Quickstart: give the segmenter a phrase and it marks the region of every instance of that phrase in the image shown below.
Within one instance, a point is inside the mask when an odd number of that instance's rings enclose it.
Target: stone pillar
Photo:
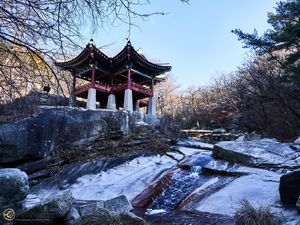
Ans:
[[[147,114],[154,115],[156,115],[156,101],[155,97],[149,97],[147,110]]]
[[[90,88],[88,91],[88,95],[87,104],[86,108],[90,110],[95,110],[96,108],[96,89],[94,88]]]
[[[135,105],[135,110],[136,112],[140,112],[139,104],[139,100],[136,100]]]
[[[129,111],[133,111],[133,104],[132,91],[131,89],[127,89],[125,90],[124,99],[124,109]]]
[[[108,97],[107,105],[107,109],[116,109],[116,96],[114,94],[110,94]]]

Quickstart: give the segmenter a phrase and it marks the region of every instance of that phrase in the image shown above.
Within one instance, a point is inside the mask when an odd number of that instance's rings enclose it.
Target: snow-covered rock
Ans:
[[[152,156],[150,157],[138,157],[132,160],[110,169],[106,171],[102,171],[96,174],[88,174],[77,178],[76,182],[67,188],[69,190],[73,193],[75,199],[84,200],[107,200],[121,195],[125,195],[130,200],[134,198],[138,194],[165,170],[170,168],[177,162],[166,156]]]
[[[232,216],[236,210],[240,207],[241,200],[246,199],[253,205],[256,206],[266,205],[266,206],[274,204],[279,198],[277,190],[278,188],[279,176],[277,181],[265,179],[261,176],[253,174],[252,175],[246,176],[241,177],[235,180],[220,190],[211,195],[197,204],[196,210],[203,212],[216,213]]]
[[[300,153],[295,152],[288,144],[284,144],[280,143],[273,139],[262,139],[260,140],[246,141],[242,142],[230,141],[226,141],[220,142],[214,145],[213,152],[213,156],[216,158],[220,158],[228,161],[235,162],[258,167],[288,168],[300,168]]]
[[[176,146],[172,149],[175,151],[179,152],[184,155],[192,155],[200,153],[205,153],[203,154],[211,155],[211,150],[206,150],[194,148],[188,147]]]
[[[177,145],[180,146],[192,148],[201,149],[211,150],[213,149],[213,145],[206,143],[198,141],[190,140],[181,140],[177,142]]]
[[[296,144],[300,145],[300,137],[298,137],[294,142],[294,144]]]
[[[211,161],[213,157],[201,154],[197,154],[195,155],[189,155],[187,156],[182,160],[178,163],[178,166],[183,169],[191,170],[191,168],[195,166],[199,166],[201,167],[205,165]]]
[[[92,214],[100,209],[105,209],[111,212],[116,213],[122,213],[131,211],[133,209],[130,203],[126,197],[127,196],[122,195],[115,198],[104,201],[99,200],[89,204],[87,204],[80,206],[80,212],[81,216],[91,215]]]

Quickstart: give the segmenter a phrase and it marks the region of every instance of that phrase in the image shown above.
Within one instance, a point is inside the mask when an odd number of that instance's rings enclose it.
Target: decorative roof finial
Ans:
[[[95,41],[94,43],[93,39],[90,39],[89,43],[88,44],[90,47],[95,46]]]

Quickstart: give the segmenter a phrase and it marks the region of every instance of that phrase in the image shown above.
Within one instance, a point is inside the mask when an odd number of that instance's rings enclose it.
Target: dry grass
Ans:
[[[235,222],[236,225],[277,225],[281,224],[279,218],[271,211],[269,207],[263,207],[255,208],[245,199],[241,201],[241,208],[236,211],[234,216]]]

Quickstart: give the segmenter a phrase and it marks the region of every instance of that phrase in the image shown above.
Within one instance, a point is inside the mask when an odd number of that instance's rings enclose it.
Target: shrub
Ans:
[[[263,207],[255,208],[245,199],[241,201],[241,208],[236,211],[234,216],[235,224],[238,225],[277,225],[281,224],[279,218],[273,213],[269,207]]]

